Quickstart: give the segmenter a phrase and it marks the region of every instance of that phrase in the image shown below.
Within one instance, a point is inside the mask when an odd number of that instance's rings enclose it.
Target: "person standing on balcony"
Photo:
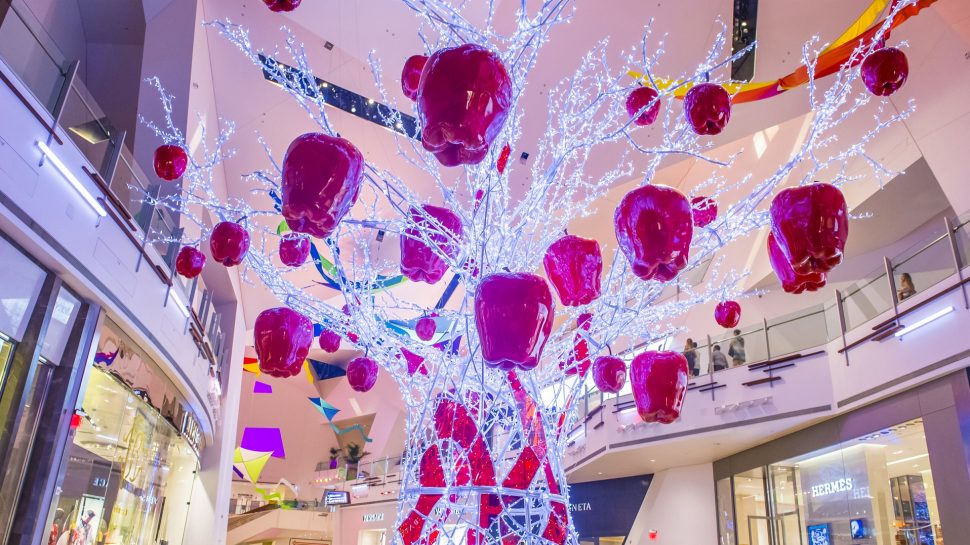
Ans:
[[[691,375],[693,377],[699,376],[698,354],[696,350],[697,345],[691,338],[687,338],[685,344],[683,354],[687,360]]]
[[[711,356],[711,360],[713,367],[713,371],[719,371],[724,370],[728,368],[728,364],[727,359],[721,349],[720,345],[715,345],[712,352]]]
[[[909,273],[903,273],[900,278],[900,286],[897,292],[897,298],[901,301],[915,294],[916,292],[915,286]]]
[[[728,354],[732,359],[732,366],[739,366],[744,364],[746,360],[745,351],[744,340],[739,329],[735,329],[733,332],[734,336],[730,342]]]

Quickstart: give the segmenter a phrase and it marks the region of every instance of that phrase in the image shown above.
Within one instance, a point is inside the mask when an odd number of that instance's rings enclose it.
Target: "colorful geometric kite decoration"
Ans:
[[[253,394],[272,394],[273,390],[271,385],[257,380],[253,385]]]
[[[341,367],[324,362],[311,359],[307,359],[317,380],[325,380],[333,378],[338,378],[346,375],[346,371]]]
[[[341,428],[333,423],[333,418],[340,410],[321,398],[308,398],[309,400],[320,413],[326,417],[331,428],[337,436],[354,431],[359,431],[366,443],[374,441],[368,436],[364,427],[359,424],[355,424],[346,428]]]
[[[260,475],[272,454],[271,452],[262,452],[246,449],[241,447],[237,447],[234,452],[233,465],[234,472],[244,479],[254,484],[258,481]]]
[[[259,368],[258,360],[256,358],[248,357],[244,357],[243,364],[243,371],[255,374],[257,377],[261,375],[261,371]]]
[[[273,457],[285,459],[285,452],[280,429],[278,428],[245,428],[243,434],[241,443],[241,447],[252,451],[263,452],[271,452]]]

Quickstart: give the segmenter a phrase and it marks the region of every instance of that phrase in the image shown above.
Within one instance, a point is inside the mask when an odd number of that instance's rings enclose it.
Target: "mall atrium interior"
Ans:
[[[967,545],[970,532],[970,0],[0,0],[0,545]]]

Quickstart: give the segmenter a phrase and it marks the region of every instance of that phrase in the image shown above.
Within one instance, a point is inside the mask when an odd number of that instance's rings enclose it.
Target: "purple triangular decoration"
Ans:
[[[255,381],[253,385],[253,394],[272,394],[273,390],[271,385],[260,381]]]

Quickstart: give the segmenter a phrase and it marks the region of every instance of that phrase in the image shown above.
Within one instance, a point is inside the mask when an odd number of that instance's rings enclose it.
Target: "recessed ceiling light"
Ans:
[[[651,459],[648,461],[652,462],[656,462],[656,461],[655,459]]]

